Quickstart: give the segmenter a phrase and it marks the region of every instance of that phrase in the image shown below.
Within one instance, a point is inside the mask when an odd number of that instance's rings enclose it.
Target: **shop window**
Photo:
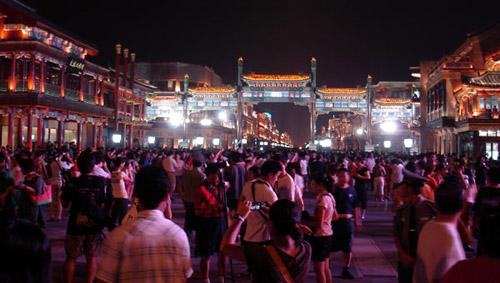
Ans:
[[[485,146],[485,154],[488,159],[491,158],[494,160],[498,160],[499,153],[498,148],[498,143],[486,143]]]

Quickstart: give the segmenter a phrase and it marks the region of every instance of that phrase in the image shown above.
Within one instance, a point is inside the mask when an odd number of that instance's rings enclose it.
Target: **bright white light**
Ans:
[[[222,121],[227,121],[228,117],[226,112],[224,111],[222,111],[218,113],[218,119]]]
[[[154,136],[150,136],[147,138],[148,144],[154,144],[155,142],[155,137]]]
[[[204,138],[202,137],[196,137],[193,142],[194,145],[201,145],[199,146],[203,145],[204,141]]]
[[[397,130],[397,124],[393,121],[386,121],[380,124],[380,129],[386,133],[392,134],[396,132]]]
[[[314,143],[316,145],[320,142],[317,140],[315,140]]]
[[[413,139],[409,138],[410,139],[404,139],[404,144],[405,148],[411,148],[413,145]]]
[[[265,142],[264,140],[263,145],[267,146],[269,144],[266,140]]]
[[[363,133],[363,129],[362,128],[358,128],[356,131],[357,136],[358,135],[362,135]]]
[[[120,143],[122,138],[123,137],[119,134],[113,134],[112,137],[112,142],[116,144]]]
[[[320,146],[324,147],[326,148],[331,147],[332,143],[331,139],[324,139],[319,142]]]
[[[204,126],[208,126],[212,125],[212,120],[208,119],[202,119],[200,122],[201,125]]]
[[[214,138],[212,141],[213,145],[215,146],[219,146],[220,144],[220,139],[218,138]]]
[[[247,139],[243,138],[241,141],[241,144],[247,144]]]
[[[263,151],[263,147],[260,147],[260,151]]]
[[[185,121],[186,123],[190,123],[190,119],[186,119]]]
[[[390,148],[392,144],[390,140],[386,140],[385,142],[384,140],[384,148]]]
[[[183,121],[183,118],[181,114],[179,113],[174,113],[170,116],[169,121],[169,122],[173,127],[177,127],[181,125]]]

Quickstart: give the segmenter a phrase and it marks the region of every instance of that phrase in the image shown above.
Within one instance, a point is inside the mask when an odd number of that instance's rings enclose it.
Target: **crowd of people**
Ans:
[[[415,156],[350,152],[342,153],[289,150],[257,151],[246,149],[207,151],[200,150],[178,151],[167,149],[88,149],[79,153],[69,146],[59,150],[49,147],[33,152],[3,149],[0,153],[0,282],[50,282],[51,246],[45,231],[48,222],[58,222],[67,219],[64,247],[66,256],[64,279],[73,283],[77,258],[85,256],[87,282],[184,282],[193,275],[192,257],[200,257],[200,276],[204,282],[223,282],[230,272],[226,270],[228,258],[245,262],[248,268],[248,275],[252,282],[305,282],[310,266],[314,269],[317,282],[333,282],[330,255],[335,252],[343,252],[341,278],[354,279],[351,269],[353,239],[356,231],[362,231],[365,219],[369,219],[368,200],[372,194],[375,205],[394,215],[394,239],[397,250],[399,282],[494,282],[500,275],[500,168],[494,161],[481,158],[475,162],[463,157],[437,155],[432,153]],[[172,198],[181,198],[185,210],[183,228],[176,224],[172,211]],[[217,255],[216,278],[210,278],[211,259]],[[315,205],[310,207],[305,200],[313,195]],[[475,253],[472,259],[465,258]]]

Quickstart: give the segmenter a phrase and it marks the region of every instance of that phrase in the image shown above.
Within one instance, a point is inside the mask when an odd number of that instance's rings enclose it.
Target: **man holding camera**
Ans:
[[[269,208],[278,198],[273,188],[282,169],[281,165],[278,161],[268,160],[263,165],[261,169],[262,177],[250,182],[247,182],[244,187],[240,199],[243,201],[251,201],[253,208],[247,219],[247,228],[244,237],[244,242],[248,244],[253,244],[262,245],[270,242],[270,234],[267,223],[268,221],[268,212]],[[263,206],[262,203],[266,203]]]

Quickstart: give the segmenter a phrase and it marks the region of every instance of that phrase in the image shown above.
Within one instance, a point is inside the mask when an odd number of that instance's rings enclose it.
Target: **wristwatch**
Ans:
[[[239,215],[240,214],[235,214],[233,217],[233,219],[238,221],[243,222],[245,221],[245,218]]]

